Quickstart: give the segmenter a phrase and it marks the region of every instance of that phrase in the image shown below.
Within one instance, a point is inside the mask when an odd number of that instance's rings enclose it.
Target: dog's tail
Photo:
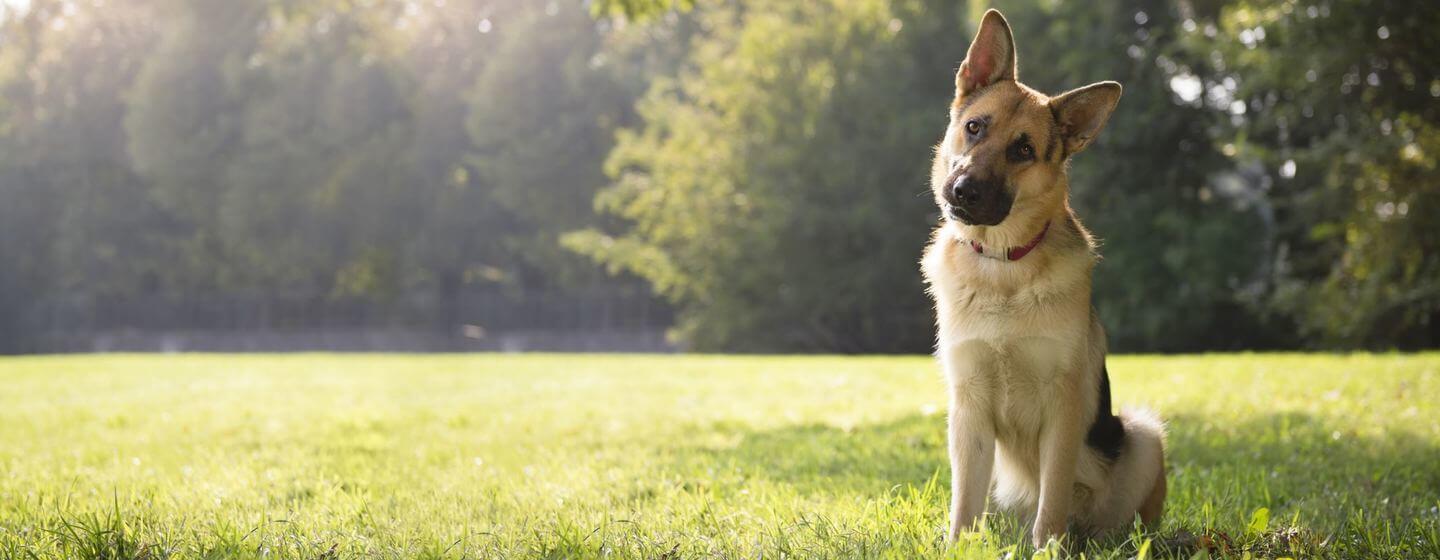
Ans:
[[[1129,525],[1137,514],[1146,525],[1155,525],[1161,518],[1166,491],[1164,458],[1165,426],[1158,414],[1147,408],[1125,408],[1119,415],[1125,434],[1124,446],[1109,471],[1109,484],[1110,492],[1097,519],[1097,525],[1108,528],[1117,528]]]

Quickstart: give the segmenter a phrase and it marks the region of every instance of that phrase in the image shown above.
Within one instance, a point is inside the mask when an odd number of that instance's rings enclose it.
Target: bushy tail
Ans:
[[[1127,408],[1121,410],[1119,416],[1125,431],[1125,443],[1120,455],[1109,470],[1110,493],[1095,522],[1098,529],[1111,529],[1129,526],[1137,513],[1145,524],[1157,523],[1161,517],[1166,490],[1164,462],[1164,450],[1165,430],[1164,423],[1154,411],[1144,408]]]
[[[1121,417],[1128,434],[1132,434],[1128,451],[1133,452],[1137,471],[1137,488],[1148,488],[1137,509],[1142,521],[1147,525],[1157,525],[1163,513],[1163,506],[1167,490],[1164,456],[1165,440],[1165,428],[1163,420],[1152,410],[1144,408],[1122,410]]]

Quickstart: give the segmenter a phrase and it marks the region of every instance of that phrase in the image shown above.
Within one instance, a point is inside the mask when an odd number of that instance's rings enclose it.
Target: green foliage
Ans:
[[[364,8],[346,0],[157,2],[118,7],[36,0],[27,9],[11,8],[0,21],[0,146],[0,260],[0,334],[0,350],[18,349],[47,324],[51,304],[88,310],[88,302],[158,298],[320,302],[338,300],[385,304],[401,300],[453,303],[460,289],[569,292],[592,291],[635,281],[608,278],[587,260],[558,246],[558,233],[600,223],[590,208],[616,128],[625,123],[645,82],[635,74],[650,60],[604,49],[626,37],[575,4],[477,0],[418,5],[391,2]],[[450,316],[439,321],[451,328],[462,319]]]
[[[1245,310],[1244,290],[1260,280],[1257,271],[1264,249],[1252,236],[1262,221],[1252,200],[1216,196],[1212,191],[1227,163],[1211,143],[1207,127],[1212,120],[1202,109],[1177,104],[1166,73],[1168,66],[1186,64],[1195,56],[1178,45],[1182,16],[1178,4],[1160,1],[1083,3],[999,2],[1015,29],[1022,81],[1052,94],[1101,80],[1117,80],[1126,87],[1119,106],[1094,145],[1071,161],[1072,203],[1088,227],[1101,239],[1103,259],[1096,272],[1094,301],[1110,335],[1112,349],[1169,351],[1262,346],[1275,343]]]
[[[624,16],[632,19],[645,20],[669,10],[688,10],[694,7],[694,0],[595,0],[589,3],[593,14],[605,16]]]
[[[1132,529],[1067,552],[1054,547],[1033,556],[1025,525],[1012,515],[990,515],[985,528],[948,549],[942,540],[948,498],[943,385],[930,358],[742,357],[685,356],[136,356],[9,358],[0,362],[0,558],[808,558],[1098,558],[1429,558],[1440,556],[1440,462],[1439,354],[1420,355],[1116,357],[1110,366],[1118,403],[1146,400],[1168,419],[1169,500],[1158,530]]]
[[[42,295],[60,293],[82,302],[145,290],[160,267],[129,257],[135,253],[161,255],[166,251],[162,239],[136,231],[143,225],[164,221],[143,183],[129,163],[121,120],[126,102],[125,93],[155,40],[146,27],[146,11],[86,11],[67,15],[67,3],[37,0],[23,13],[7,13],[0,25],[0,214],[0,335],[0,350],[23,338],[33,318],[33,302]],[[52,25],[63,16],[66,25]]]
[[[931,347],[930,316],[915,263],[936,216],[927,192],[928,151],[941,133],[954,70],[985,4],[929,0],[722,1],[656,0],[461,0],[363,5],[347,0],[162,0],[125,5],[33,0],[0,16],[0,294],[0,350],[15,350],[47,328],[55,301],[83,311],[100,302],[177,298],[250,298],[265,301],[453,302],[465,289],[501,292],[513,300],[535,292],[581,294],[645,282],[682,310],[677,338],[692,349],[922,353]],[[1440,7],[1407,2],[1226,0],[1214,2],[1014,0],[994,3],[1016,26],[1022,79],[1050,93],[1109,78],[1125,83],[1126,94],[1099,141],[1072,163],[1073,205],[1104,242],[1094,299],[1117,350],[1190,350],[1245,347],[1422,348],[1440,342],[1440,231],[1426,219],[1440,202],[1440,67],[1435,56]],[[444,310],[436,324],[462,322]]]
[[[683,338],[701,349],[884,351],[918,350],[928,346],[930,318],[915,265],[934,214],[926,185],[926,163],[951,87],[949,53],[962,52],[967,39],[953,32],[962,25],[964,10],[950,2],[821,2],[817,3],[755,2],[743,8],[717,7],[699,14],[708,33],[693,46],[688,68],[674,80],[658,80],[638,109],[648,126],[622,135],[608,166],[619,180],[597,200],[599,206],[634,223],[630,233],[611,237],[596,230],[569,238],[569,245],[646,278],[681,307]]]
[[[1271,307],[1295,318],[1310,344],[1328,346],[1432,346],[1440,342],[1440,233],[1431,217],[1440,209],[1440,101],[1440,62],[1431,54],[1440,48],[1440,8],[1433,4],[1348,0],[1309,5],[1286,2],[1253,2],[1227,6],[1186,38],[1192,51],[1209,58],[1207,71],[1214,74],[1206,88],[1221,87],[1206,103],[1229,113],[1217,138],[1238,165],[1260,168],[1267,197],[1276,207],[1277,225],[1267,232],[1275,294]]]
[[[548,279],[578,285],[604,280],[593,265],[558,245],[558,234],[597,223],[592,202],[598,189],[608,183],[601,166],[614,142],[615,128],[629,117],[639,88],[615,82],[617,64],[602,48],[603,37],[589,15],[579,10],[566,10],[551,14],[538,10],[514,15],[511,24],[495,30],[498,40],[492,58],[469,92],[470,116],[465,126],[475,147],[467,165],[477,173],[477,180],[491,188],[486,201],[502,210],[506,218],[490,224],[487,235],[520,260],[517,272],[527,275],[508,279],[516,285],[537,285]]]
[[[1440,308],[1434,226],[1415,218],[1435,203],[1436,69],[1432,51],[1438,10],[1397,3],[1344,2],[1306,7],[1294,3],[1226,2],[1198,6],[1158,1],[996,2],[1016,28],[1022,80],[1052,93],[1109,78],[1125,83],[1125,97],[1096,145],[1073,161],[1073,205],[1104,242],[1094,298],[1116,349],[1167,351],[1311,344],[1332,347],[1421,347],[1435,344]],[[949,72],[964,53],[972,19],[984,9],[911,3],[822,2],[799,5],[759,1],[700,5],[694,16],[706,31],[691,51],[685,71],[658,79],[639,108],[645,125],[623,133],[609,164],[617,183],[598,198],[600,208],[630,222],[627,229],[576,233],[565,242],[615,269],[637,272],[682,308],[681,336],[698,347],[752,350],[924,351],[929,345],[914,263],[931,215],[921,169],[944,124],[938,116],[950,94]]]
[[[173,270],[172,288],[258,292],[265,290],[299,293],[347,293],[360,285],[348,280],[359,266],[399,257],[406,238],[401,232],[419,216],[411,190],[418,183],[406,149],[414,135],[407,102],[410,87],[377,30],[389,25],[398,13],[374,10],[352,11],[341,5],[286,9],[226,1],[213,6],[184,2],[168,13],[175,20],[134,86],[136,103],[126,121],[135,168],[154,184],[153,196],[184,227],[185,266]],[[365,286],[398,286],[404,279],[386,278]],[[367,270],[367,274],[396,274],[400,267]],[[387,298],[395,294],[377,292],[359,295]]]

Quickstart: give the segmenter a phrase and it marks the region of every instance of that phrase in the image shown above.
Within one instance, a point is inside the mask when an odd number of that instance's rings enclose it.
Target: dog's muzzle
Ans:
[[[980,225],[991,226],[1000,224],[1008,215],[1014,200],[1000,181],[978,179],[966,173],[956,178],[944,192],[946,216],[968,225]]]

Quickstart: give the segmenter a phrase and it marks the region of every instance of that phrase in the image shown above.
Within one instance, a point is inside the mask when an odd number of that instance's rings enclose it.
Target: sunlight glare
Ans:
[[[1187,103],[1193,103],[1199,99],[1203,88],[1201,80],[1196,76],[1187,72],[1182,74],[1177,75],[1171,78],[1169,84],[1173,92]]]
[[[31,0],[0,0],[0,19],[8,18],[11,13],[22,14],[28,12],[31,4]]]

